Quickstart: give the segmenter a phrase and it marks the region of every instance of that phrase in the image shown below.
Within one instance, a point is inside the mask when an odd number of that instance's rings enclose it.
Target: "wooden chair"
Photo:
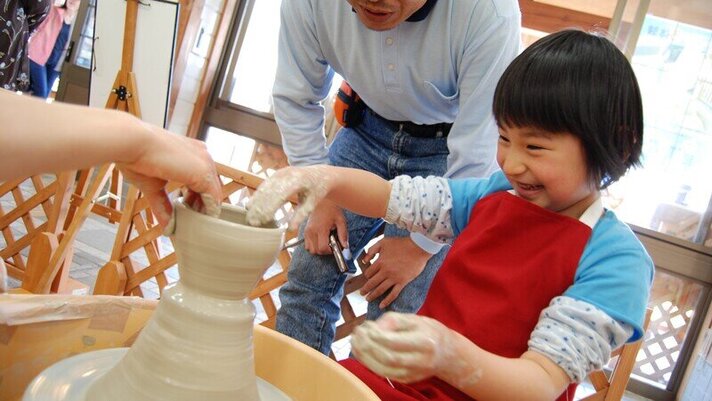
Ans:
[[[72,257],[72,243],[75,233],[67,234],[65,222],[68,226],[67,215],[70,193],[73,186],[75,171],[70,171],[51,175],[38,175],[20,178],[0,183],[0,198],[3,202],[0,206],[0,228],[5,244],[0,250],[0,258],[5,261],[8,275],[13,278],[22,282],[22,289],[14,292],[48,293],[53,292],[72,292],[68,272]]]
[[[637,341],[632,343],[627,343],[617,349],[612,353],[612,357],[618,356],[617,362],[608,376],[603,370],[596,371],[589,374],[588,378],[596,391],[595,393],[584,398],[580,401],[620,401],[624,393],[635,365],[638,352],[645,338],[642,338]],[[651,308],[646,310],[643,330],[646,331],[649,325],[652,312]]]

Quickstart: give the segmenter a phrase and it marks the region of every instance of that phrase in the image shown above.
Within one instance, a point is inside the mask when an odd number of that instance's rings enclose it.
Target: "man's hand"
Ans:
[[[366,301],[371,301],[381,296],[390,289],[390,293],[378,304],[381,309],[385,308],[397,298],[404,287],[421,273],[432,255],[423,250],[408,237],[385,237],[369,248],[363,260],[368,263],[378,254],[378,258],[369,268],[364,271],[367,281],[360,290],[361,294],[366,296]]]
[[[410,383],[446,373],[448,366],[453,364],[456,359],[453,332],[437,320],[422,316],[392,312],[388,312],[375,322],[367,321],[355,329],[351,338],[352,350],[356,358],[373,371],[379,375],[405,383]]]
[[[308,220],[307,224],[304,231],[304,246],[307,251],[313,254],[322,255],[332,254],[332,250],[329,245],[329,236],[330,232],[333,228],[337,228],[338,237],[341,244],[344,249],[348,249],[348,234],[346,222],[342,209],[328,201],[324,200],[317,204]]]

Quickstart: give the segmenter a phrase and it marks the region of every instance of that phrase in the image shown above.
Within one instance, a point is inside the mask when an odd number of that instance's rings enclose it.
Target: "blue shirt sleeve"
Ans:
[[[277,70],[273,90],[274,115],[282,136],[282,145],[291,165],[299,166],[329,163],[324,132],[324,108],[321,102],[327,97],[335,73],[322,53],[318,38],[311,1],[283,1],[281,5],[281,22],[279,36]]]
[[[473,11],[467,24],[468,28],[465,34],[467,40],[459,63],[458,88],[459,111],[448,136],[448,169],[444,177],[485,177],[497,169],[495,157],[496,149],[497,129],[492,111],[492,102],[497,82],[506,68],[519,52],[521,34],[520,29],[521,22],[519,9],[515,2],[497,0],[492,2],[480,1]]]
[[[574,284],[566,291],[564,295],[593,304],[604,311],[611,317],[634,327],[634,334],[628,341],[635,341],[644,335],[642,328],[654,272],[653,262],[643,246],[629,227],[618,219],[613,212],[607,210],[596,225],[582,255],[575,277]]]
[[[448,180],[452,197],[451,225],[453,230],[454,236],[458,236],[467,225],[474,205],[481,199],[490,194],[501,191],[512,189],[511,185],[507,180],[501,171],[497,171],[488,178],[481,179],[477,178],[465,179],[452,179]]]

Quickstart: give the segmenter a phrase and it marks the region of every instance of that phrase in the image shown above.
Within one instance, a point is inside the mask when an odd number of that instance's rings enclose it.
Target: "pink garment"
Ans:
[[[81,0],[66,0],[66,8],[64,16],[64,23],[68,24],[72,24],[78,12]]]
[[[64,20],[64,15],[65,9],[53,6],[50,10],[46,18],[42,23],[34,34],[30,38],[28,47],[28,55],[31,60],[40,65],[45,65],[51,53]]]
[[[66,9],[61,7],[52,6],[46,18],[30,38],[28,46],[28,55],[31,60],[40,65],[45,65],[52,51],[58,35],[62,27],[63,23],[71,24],[78,11],[79,5],[81,0],[66,0]]]

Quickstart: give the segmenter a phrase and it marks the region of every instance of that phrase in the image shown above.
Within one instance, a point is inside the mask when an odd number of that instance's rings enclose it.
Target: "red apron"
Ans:
[[[506,192],[498,192],[479,201],[472,210],[470,221],[465,229],[456,240],[434,280],[424,304],[417,314],[437,319],[448,327],[460,333],[485,350],[504,357],[517,358],[528,349],[527,343],[543,309],[547,307],[553,298],[560,295],[573,284],[575,273],[585,246],[591,234],[591,228],[575,219],[552,212]],[[434,378],[407,385],[394,382],[395,389],[383,378],[375,374],[353,359],[347,359],[341,363],[364,381],[385,401],[442,400],[473,400],[468,396],[441,380]],[[573,400],[576,384],[571,384],[558,400]]]

